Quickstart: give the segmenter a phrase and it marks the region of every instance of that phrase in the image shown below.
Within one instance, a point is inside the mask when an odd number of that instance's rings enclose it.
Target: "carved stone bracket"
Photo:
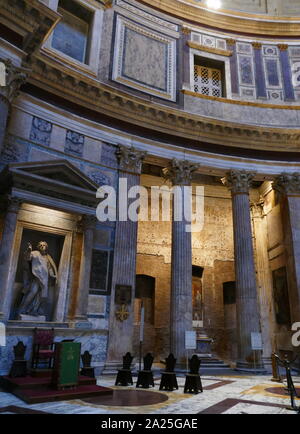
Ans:
[[[186,160],[173,159],[167,168],[163,169],[163,177],[166,179],[171,181],[173,185],[190,185],[192,177],[193,172],[194,172],[198,169],[199,165]]]
[[[27,79],[28,73],[29,70],[25,70],[25,68],[21,68],[14,66],[10,59],[0,59],[0,63],[1,61],[5,66],[6,71],[6,75],[5,86],[0,86],[0,96],[7,102],[5,103],[11,104],[14,98],[18,95],[21,85],[25,83]]]
[[[84,215],[80,221],[78,225],[81,230],[94,229],[96,225],[97,221],[97,220],[96,216],[92,215]]]
[[[244,171],[237,171],[231,170],[231,171],[227,173],[225,177],[221,179],[222,183],[234,194],[238,194],[243,193],[247,194],[249,193],[249,189],[251,186],[255,173],[248,172]]]
[[[147,154],[147,152],[145,151],[140,151],[136,149],[133,147],[129,148],[121,145],[119,145],[117,150],[116,153],[119,163],[119,167],[121,170],[133,172],[140,174],[141,172],[141,166],[143,161]]]
[[[272,185],[273,189],[283,194],[300,194],[300,173],[295,173],[291,174],[283,173],[276,178]]]

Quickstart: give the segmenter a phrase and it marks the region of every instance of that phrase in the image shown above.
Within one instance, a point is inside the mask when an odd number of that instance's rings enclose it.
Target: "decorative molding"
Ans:
[[[249,14],[240,12],[226,11],[219,12],[215,10],[207,9],[198,6],[196,3],[190,4],[176,0],[143,0],[143,4],[156,9],[166,14],[174,16],[186,22],[196,23],[200,26],[210,27],[216,29],[220,29],[226,32],[235,32],[239,33],[242,28],[245,33],[256,35],[273,36],[287,36],[299,38],[299,27],[300,17],[274,17],[263,15]]]
[[[283,173],[277,177],[274,181],[272,185],[273,190],[275,190],[282,194],[287,194],[285,195],[294,194],[299,195],[300,193],[300,173],[295,173],[291,174]]]
[[[190,41],[187,41],[186,43],[190,48],[215,54],[228,57],[232,56],[233,52],[229,50],[225,50],[217,48],[210,47]]]
[[[178,25],[172,23],[168,21],[162,19],[141,9],[130,4],[123,0],[116,0],[116,5],[134,14],[134,16],[138,16],[157,25],[161,27],[165,27],[173,31],[178,32]]]
[[[11,24],[20,31],[20,33],[23,38],[23,44],[22,49],[29,55],[33,53],[42,43],[45,40],[55,24],[61,19],[61,15],[38,0],[0,0],[0,16],[2,16],[7,26]]]
[[[286,44],[278,44],[277,47],[278,47],[280,51],[284,51],[288,50],[289,46]]]
[[[235,45],[237,41],[236,40],[231,38],[227,38],[226,41],[228,45],[233,46]]]
[[[173,185],[191,185],[192,175],[199,167],[199,165],[194,163],[190,161],[174,159],[170,162],[168,167],[163,169],[162,172],[164,178],[171,181]]]
[[[300,105],[288,105],[264,103],[258,103],[250,101],[235,100],[221,97],[217,97],[205,95],[188,90],[182,88],[181,92],[187,95],[188,95],[199,98],[223,102],[229,104],[241,105],[257,107],[264,108],[277,109],[300,110]]]
[[[217,144],[244,148],[261,149],[275,151],[300,150],[300,134],[299,129],[283,128],[276,128],[253,126],[204,117],[154,103],[103,84],[88,77],[84,77],[69,69],[63,70],[60,64],[56,64],[39,56],[34,55],[31,59],[30,66],[33,71],[28,80],[32,84],[46,90],[75,103],[117,119],[166,133],[197,140],[213,141]],[[283,106],[253,103],[214,97],[208,97],[189,91],[183,91],[185,94],[200,98],[205,98],[232,104],[240,104],[265,108],[299,110],[300,106]]]
[[[9,195],[7,197],[7,212],[18,214],[20,208],[23,202],[23,200],[19,198]]]
[[[187,28],[189,27],[184,27],[184,25],[181,29],[182,34],[186,35],[190,35],[191,33],[191,29]]]
[[[139,174],[141,173],[141,169],[142,163],[146,156],[147,152],[138,150],[133,147],[129,148],[125,147],[126,146],[119,145],[116,154],[119,162],[119,166],[120,170],[132,172]]]
[[[250,188],[255,175],[255,173],[248,172],[244,171],[236,171],[232,170],[229,172],[227,172],[226,176],[221,179],[222,183],[233,193],[231,194],[249,194],[249,190]]]
[[[256,42],[252,42],[252,45],[254,49],[261,49],[262,45],[262,43]]]

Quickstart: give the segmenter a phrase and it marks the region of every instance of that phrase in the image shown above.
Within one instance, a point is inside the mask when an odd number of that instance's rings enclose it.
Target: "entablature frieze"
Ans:
[[[285,152],[285,151],[294,152],[300,150],[300,133],[299,129],[261,127],[230,122],[204,117],[186,112],[182,110],[156,104],[131,95],[102,83],[95,79],[86,75],[79,74],[71,69],[61,68],[61,64],[56,64],[40,55],[32,55],[29,65],[32,71],[28,81],[32,84],[49,92],[65,98],[84,107],[129,123],[172,135],[194,140],[240,148],[266,150]]]

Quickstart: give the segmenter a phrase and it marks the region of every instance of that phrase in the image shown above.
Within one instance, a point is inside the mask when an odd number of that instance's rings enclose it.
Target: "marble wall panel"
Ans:
[[[117,17],[113,74],[113,79],[126,85],[166,99],[176,100],[176,40],[170,37],[156,31],[145,28],[119,16]]]

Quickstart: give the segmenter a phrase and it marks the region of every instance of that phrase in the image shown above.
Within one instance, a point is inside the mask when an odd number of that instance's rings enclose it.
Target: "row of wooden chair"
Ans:
[[[189,359],[189,373],[186,374],[186,379],[184,389],[184,393],[196,393],[203,392],[202,384],[199,372],[201,361],[197,355],[193,355],[191,359]],[[178,389],[178,385],[175,371],[176,359],[172,353],[165,359],[166,368],[164,372],[162,372],[159,390],[173,391],[174,389]],[[138,371],[136,387],[147,388],[154,387],[154,382],[153,373],[151,369],[154,359],[150,352],[143,359],[144,365],[142,370]],[[133,385],[133,381],[131,369],[131,365],[134,357],[128,352],[123,358],[123,365],[122,369],[119,369],[117,375],[115,385],[126,386]]]

